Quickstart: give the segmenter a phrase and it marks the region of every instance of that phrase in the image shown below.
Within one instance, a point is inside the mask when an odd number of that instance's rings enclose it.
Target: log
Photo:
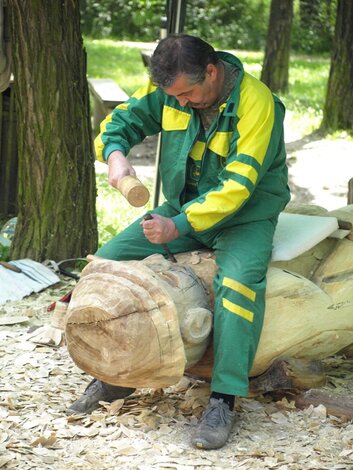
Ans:
[[[66,336],[69,353],[78,366],[91,375],[111,384],[132,387],[164,387],[177,382],[186,371],[198,376],[210,378],[212,373],[213,357],[212,346],[208,347],[211,327],[214,298],[212,282],[217,270],[213,255],[209,250],[176,255],[177,264],[167,261],[160,255],[154,255],[142,261],[114,261],[95,259],[83,270],[81,278],[73,292],[67,315]],[[268,371],[272,364],[278,368],[277,359],[292,358],[313,361],[325,358],[353,344],[353,290],[350,283],[353,270],[353,242],[347,238],[331,244],[332,252],[327,249],[315,268],[312,280],[288,269],[281,269],[271,264],[267,278],[266,308],[264,325],[250,377],[258,377]],[[333,288],[341,278],[341,287]],[[340,219],[350,221],[348,216]]]
[[[313,277],[313,281],[323,290],[330,295],[333,302],[348,302],[353,303],[353,242],[348,239],[339,240],[339,241],[335,249],[318,268]]]
[[[342,418],[349,420],[353,420],[353,398],[341,396],[329,392],[318,390],[309,390],[293,397],[296,407],[300,409],[306,409],[311,405],[315,407],[321,405],[325,406],[327,414]]]
[[[285,359],[278,359],[273,362],[267,371],[257,377],[250,379],[250,395],[254,396],[274,391],[283,390],[308,390],[315,387],[323,386],[326,382],[326,377],[323,365],[320,361],[293,359],[295,358],[287,358]]]
[[[283,359],[276,359],[264,373],[256,377],[250,378],[249,383],[250,389],[248,395],[252,397],[275,391],[290,390],[293,392],[300,390],[307,390],[322,386],[326,383],[327,379],[325,374],[324,367],[321,361],[305,360],[289,358]],[[186,375],[195,378],[200,378],[209,381],[211,376],[211,371],[209,368],[212,363],[212,356],[208,356],[212,353],[212,348],[208,348],[206,354],[196,366],[187,370]]]
[[[195,364],[204,353],[207,347],[212,324],[212,314],[208,307],[204,288],[191,269],[167,261],[159,254],[142,261],[120,262],[98,259],[88,264],[81,274],[81,278],[73,291],[67,314],[65,331],[68,350],[75,363],[87,373],[105,382],[117,385],[136,387],[164,387],[176,383],[184,373],[185,366]]]
[[[253,377],[261,374],[267,370],[276,358],[289,357],[312,360],[319,360],[336,353],[353,342],[353,321],[352,317],[353,305],[349,303],[344,304],[332,302],[330,296],[311,281],[297,274],[271,267],[268,269],[267,282],[266,308],[264,325],[254,363],[250,376]],[[205,356],[193,367],[188,372],[209,379],[212,374],[213,355],[212,350],[208,349]],[[208,273],[205,282],[207,288],[211,290],[210,277],[210,258],[206,258],[207,264],[203,262],[205,254],[199,254],[201,261],[193,267],[202,279],[203,272]],[[185,263],[187,257],[183,254]]]

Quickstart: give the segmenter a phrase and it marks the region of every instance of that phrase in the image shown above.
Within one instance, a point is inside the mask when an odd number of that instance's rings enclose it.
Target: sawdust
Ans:
[[[353,423],[328,415],[322,405],[301,411],[285,399],[277,402],[265,396],[254,399],[238,399],[236,409],[238,418],[229,442],[221,451],[200,451],[191,447],[190,438],[209,396],[209,384],[185,377],[175,386],[162,390],[140,390],[125,400],[102,404],[102,408],[89,415],[73,417],[66,416],[65,410],[82,392],[90,379],[73,364],[65,347],[55,348],[37,345],[28,341],[27,331],[32,326],[49,322],[50,315],[45,308],[72,287],[72,281],[63,281],[59,286],[16,302],[9,302],[0,311],[8,320],[8,325],[0,324],[0,357],[2,365],[0,376],[0,468],[25,470],[30,469],[110,469],[123,468],[144,470],[161,469],[271,469],[353,469]],[[343,357],[332,357],[325,361],[328,377],[327,389],[349,397],[353,384],[353,361]]]
[[[103,404],[102,408],[87,416],[68,417],[64,411],[82,392],[90,379],[72,363],[65,346],[58,348],[37,345],[28,341],[27,332],[31,326],[49,323],[50,315],[45,309],[53,300],[57,300],[75,284],[64,277],[60,285],[16,302],[9,302],[0,309],[0,425],[0,468],[25,470],[34,469],[78,470],[123,468],[144,470],[165,469],[187,470],[200,469],[262,469],[299,470],[303,469],[338,470],[353,469],[353,423],[330,415],[322,405],[302,411],[286,400],[275,401],[269,397],[259,397],[255,399],[239,399],[237,403],[237,421],[228,444],[220,451],[201,451],[191,447],[190,438],[207,401],[209,393],[209,384],[185,377],[178,385],[164,390],[140,390],[126,400],[118,400],[112,404]],[[320,203],[324,193],[327,209],[345,206],[348,179],[353,176],[352,156],[353,143],[344,139],[333,142],[321,141],[313,137],[289,146],[291,185],[297,201]],[[337,356],[325,360],[328,378],[326,388],[349,398],[353,385],[353,360]],[[152,157],[143,162],[153,163]],[[324,175],[326,179],[314,184]],[[339,176],[335,173],[334,168],[339,168]],[[336,163],[332,166],[333,152]]]

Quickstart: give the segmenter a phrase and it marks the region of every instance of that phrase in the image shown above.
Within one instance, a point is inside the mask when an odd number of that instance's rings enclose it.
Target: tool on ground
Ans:
[[[161,245],[165,251],[167,255],[169,261],[174,262],[172,263],[177,263],[177,260],[168,247],[167,244],[163,243]],[[152,220],[153,218],[153,217],[150,213],[146,213],[143,217],[143,220]]]
[[[18,273],[22,273],[22,270],[18,267],[14,265],[4,261],[0,261],[0,265],[14,272]]]
[[[127,200],[129,204],[135,207],[141,207],[145,205],[149,200],[150,195],[149,191],[138,178],[129,175],[124,177],[120,180],[118,185],[118,189],[121,193]]]
[[[0,266],[0,306],[10,300],[18,300],[34,292],[39,292],[50,286],[59,283],[60,279],[52,270],[40,263],[30,259],[21,259],[8,262],[1,261]]]

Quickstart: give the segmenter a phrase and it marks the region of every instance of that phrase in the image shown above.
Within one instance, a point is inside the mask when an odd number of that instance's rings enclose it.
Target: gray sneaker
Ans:
[[[235,413],[229,409],[228,404],[224,403],[223,399],[210,398],[209,403],[201,419],[195,434],[192,440],[193,445],[198,448],[205,449],[217,449],[221,447],[226,443],[235,420]]]
[[[86,413],[90,413],[101,406],[99,403],[100,401],[111,402],[115,400],[124,398],[134,393],[135,389],[133,388],[115,386],[107,384],[94,378],[89,384],[81,397],[77,400],[68,408],[67,413],[72,415]]]

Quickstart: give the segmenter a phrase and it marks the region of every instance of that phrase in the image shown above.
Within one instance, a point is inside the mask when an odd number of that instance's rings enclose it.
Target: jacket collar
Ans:
[[[216,53],[220,59],[231,64],[236,66],[240,70],[230,96],[225,104],[225,109],[224,107],[223,115],[227,117],[231,117],[236,116],[237,111],[239,102],[240,92],[240,85],[242,81],[244,74],[244,70],[242,62],[235,56],[227,52],[220,51]]]

